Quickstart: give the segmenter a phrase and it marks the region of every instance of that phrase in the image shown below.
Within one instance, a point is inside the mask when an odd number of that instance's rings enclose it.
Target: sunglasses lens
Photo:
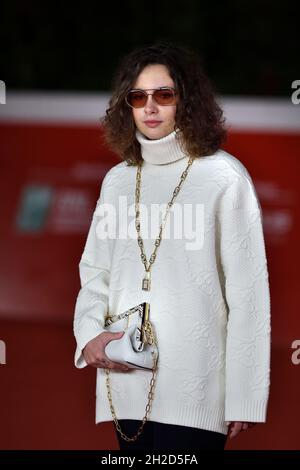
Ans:
[[[175,103],[175,96],[173,90],[166,89],[164,90],[156,90],[153,95],[154,98],[156,102],[160,105],[171,105]]]
[[[176,101],[175,98],[175,92],[171,89],[159,89],[154,91],[153,96],[156,103],[163,106],[166,105],[174,105]],[[129,91],[126,97],[126,100],[129,105],[134,108],[141,108],[145,106],[147,101],[148,95],[144,92],[140,90],[133,91]]]
[[[147,99],[147,95],[144,93],[140,91],[132,91],[134,92],[129,92],[127,95],[127,101],[129,105],[135,108],[143,107],[146,103]]]

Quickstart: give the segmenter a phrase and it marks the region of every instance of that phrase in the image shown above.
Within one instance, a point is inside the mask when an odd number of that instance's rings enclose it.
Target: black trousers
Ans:
[[[123,439],[118,431],[115,429],[121,450],[179,450],[224,450],[227,435],[217,432],[191,427],[160,423],[153,421],[146,421],[142,434],[133,442],[128,442]],[[134,436],[142,422],[138,420],[119,420],[121,430],[129,437]]]

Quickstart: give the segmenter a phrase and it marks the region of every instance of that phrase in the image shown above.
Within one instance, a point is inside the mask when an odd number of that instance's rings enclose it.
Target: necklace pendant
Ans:
[[[150,271],[147,271],[144,278],[143,279],[142,286],[142,290],[149,291],[150,291],[151,283]]]

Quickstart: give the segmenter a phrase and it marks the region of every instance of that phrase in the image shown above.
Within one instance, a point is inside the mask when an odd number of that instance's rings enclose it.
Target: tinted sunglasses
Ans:
[[[150,90],[154,90],[153,93],[146,93],[146,90],[138,89],[134,89],[129,91],[126,96],[125,100],[128,105],[133,108],[141,108],[145,106],[147,102],[148,95],[152,95],[154,100],[158,105],[165,106],[172,106],[176,105],[176,96],[177,94],[174,88],[170,87],[163,87],[156,89],[147,89]]]

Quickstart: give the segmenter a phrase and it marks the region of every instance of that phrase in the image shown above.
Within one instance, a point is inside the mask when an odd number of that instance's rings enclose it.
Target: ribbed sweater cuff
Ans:
[[[268,399],[263,399],[259,401],[237,401],[231,404],[226,403],[225,412],[225,421],[238,421],[261,422],[266,422],[267,408]]]

